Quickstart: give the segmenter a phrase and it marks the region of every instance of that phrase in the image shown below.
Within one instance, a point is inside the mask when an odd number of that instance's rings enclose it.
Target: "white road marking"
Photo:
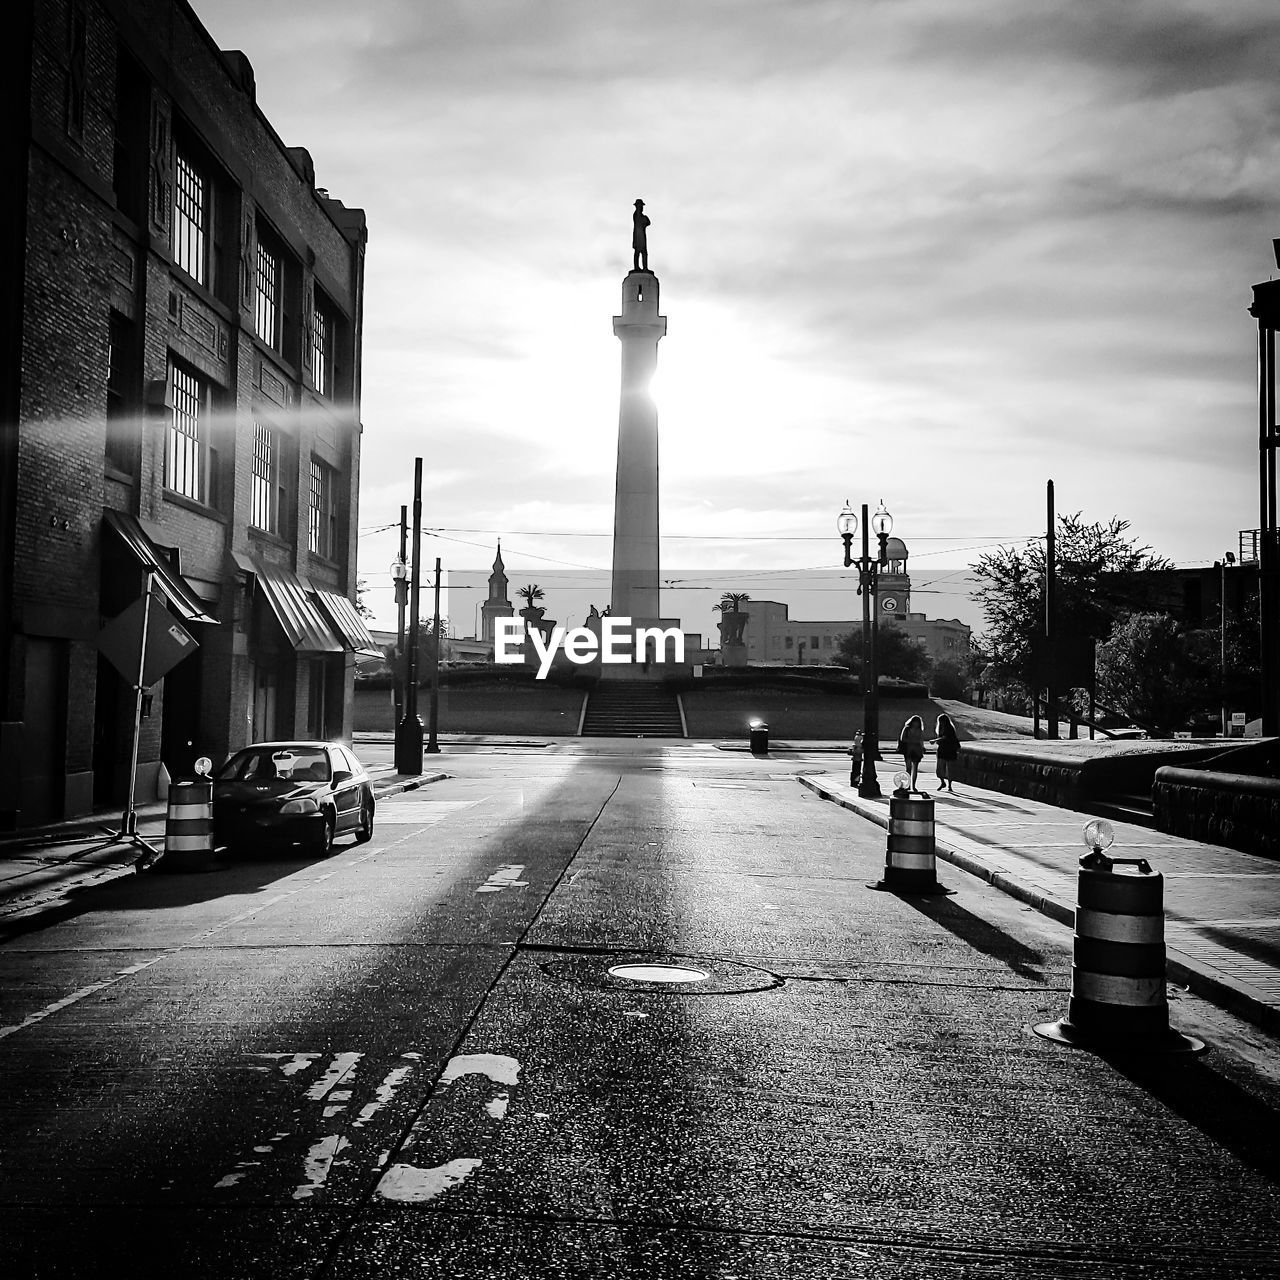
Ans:
[[[336,1133],[324,1137],[313,1144],[305,1159],[304,1172],[307,1182],[299,1186],[293,1193],[294,1200],[308,1198],[324,1186],[336,1156],[349,1145],[346,1139]]]
[[[324,1074],[304,1095],[310,1100],[321,1101],[341,1080],[353,1073],[363,1053],[338,1053]],[[346,1096],[350,1096],[349,1091]]]
[[[436,1168],[421,1169],[405,1164],[393,1164],[381,1178],[377,1190],[386,1199],[404,1202],[424,1202],[434,1198],[450,1188],[463,1182],[483,1162],[474,1158],[458,1158]]]
[[[494,1082],[514,1087],[518,1082],[520,1063],[511,1056],[487,1053],[457,1055],[450,1059],[437,1084],[436,1092],[440,1092],[454,1080],[468,1074],[483,1074]]]
[[[476,893],[495,893],[507,888],[516,887],[527,887],[528,882],[518,878],[524,871],[524,864],[505,864],[492,874],[485,883],[476,889]]]

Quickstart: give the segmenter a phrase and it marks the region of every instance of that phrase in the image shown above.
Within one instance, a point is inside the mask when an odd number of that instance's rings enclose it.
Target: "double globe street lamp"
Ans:
[[[844,547],[844,564],[846,568],[856,564],[859,569],[859,594],[862,598],[863,747],[861,776],[858,785],[859,797],[876,798],[882,795],[876,775],[875,762],[878,755],[879,726],[878,707],[878,673],[876,667],[876,640],[878,609],[878,579],[880,569],[888,564],[888,538],[894,522],[881,499],[880,507],[869,518],[867,504],[861,505],[862,553],[860,557],[852,556],[852,540],[859,527],[858,518],[847,501],[836,522]],[[874,560],[870,555],[869,536],[872,531],[877,535],[878,555]]]

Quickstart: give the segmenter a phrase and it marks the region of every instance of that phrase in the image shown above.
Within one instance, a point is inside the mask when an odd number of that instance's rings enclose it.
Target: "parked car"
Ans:
[[[375,803],[369,774],[351,751],[341,745],[315,741],[255,743],[233,754],[213,776],[213,816],[215,845],[235,850],[272,845],[300,843],[323,856],[331,853],[335,837],[353,831],[358,844],[369,840],[373,835]]]

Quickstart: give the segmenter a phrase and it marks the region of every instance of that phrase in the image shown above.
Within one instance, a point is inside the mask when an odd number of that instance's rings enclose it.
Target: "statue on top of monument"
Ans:
[[[633,270],[648,272],[647,235],[647,228],[650,224],[650,219],[643,213],[644,201],[637,198],[633,215]]]

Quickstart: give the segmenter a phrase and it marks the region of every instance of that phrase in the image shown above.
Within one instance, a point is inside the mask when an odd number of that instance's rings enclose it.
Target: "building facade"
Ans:
[[[787,604],[764,600],[746,600],[739,608],[750,616],[743,633],[749,663],[796,665],[832,663],[841,638],[861,631],[862,618],[819,621],[791,620]],[[929,620],[923,613],[911,612],[911,583],[907,568],[909,550],[900,538],[890,536],[886,545],[887,562],[879,571],[876,598],[880,625],[894,625],[925,650],[932,661],[953,660],[962,665],[967,660],[971,644],[971,628],[957,620]]]
[[[99,651],[97,637],[153,583],[154,601],[197,645],[147,692],[139,740],[138,796],[152,795],[161,762],[177,777],[201,754],[217,758],[249,741],[281,736],[349,737],[355,654],[374,647],[354,607],[360,440],[359,421],[365,218],[318,188],[308,152],[285,146],[256,105],[253,71],[243,53],[219,50],[186,0],[19,0],[10,10],[3,64],[8,111],[1,162],[10,182],[0,233],[0,573],[5,605],[0,642],[0,756],[0,824],[21,825],[116,804],[127,792],[136,682]]]

